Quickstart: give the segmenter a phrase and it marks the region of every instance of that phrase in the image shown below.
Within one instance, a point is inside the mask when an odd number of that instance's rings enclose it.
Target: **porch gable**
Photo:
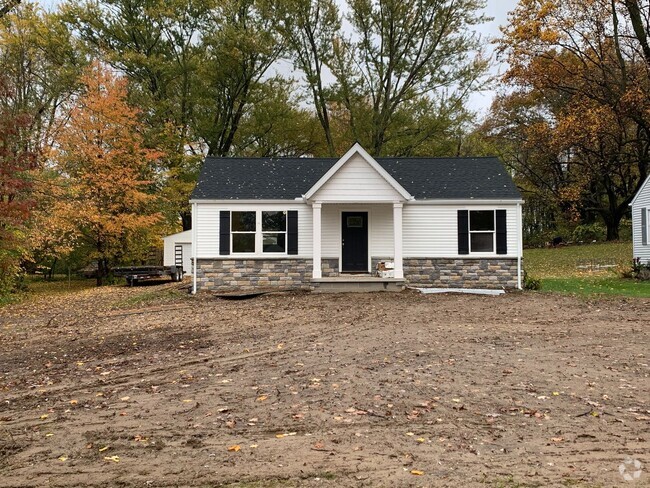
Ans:
[[[405,202],[414,198],[376,161],[357,143],[304,195],[305,200],[325,202]]]

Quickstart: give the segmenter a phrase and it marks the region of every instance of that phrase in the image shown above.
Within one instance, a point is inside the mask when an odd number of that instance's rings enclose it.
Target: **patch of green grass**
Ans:
[[[176,301],[181,299],[188,298],[188,292],[174,288],[166,288],[164,289],[156,289],[149,291],[145,291],[115,302],[113,306],[117,308],[127,308],[140,307],[148,305],[161,304]]]
[[[642,282],[629,279],[624,279],[611,274],[603,276],[571,277],[561,278],[543,278],[541,290],[545,291],[576,294],[577,295],[592,295],[615,296],[638,297],[650,297],[650,281]]]
[[[524,250],[524,267],[529,277],[541,280],[541,291],[575,294],[582,296],[605,296],[650,297],[650,282],[639,282],[619,276],[619,272],[626,268],[630,268],[632,263],[632,242],[611,242],[593,244],[564,246],[556,248],[530,249]],[[614,268],[610,267],[599,270],[592,270],[578,267],[587,263],[614,265]]]
[[[524,250],[524,267],[530,276],[538,279],[551,278],[564,278],[572,276],[583,276],[586,272],[578,268],[579,263],[589,261],[607,263],[611,261],[621,266],[632,266],[632,242],[609,242],[592,244],[564,246],[555,248],[529,249]]]

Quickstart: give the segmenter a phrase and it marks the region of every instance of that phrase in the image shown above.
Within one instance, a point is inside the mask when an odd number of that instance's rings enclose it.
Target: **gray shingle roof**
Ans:
[[[193,200],[209,199],[220,200],[292,200],[303,195],[337,162],[338,158],[222,158],[206,157],[196,186],[191,196]],[[376,158],[377,162],[416,199],[520,199],[521,195],[500,160],[495,157],[481,158]]]

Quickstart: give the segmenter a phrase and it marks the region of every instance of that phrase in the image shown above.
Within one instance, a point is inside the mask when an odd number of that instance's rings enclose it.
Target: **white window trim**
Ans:
[[[230,255],[236,257],[245,257],[250,258],[257,257],[279,257],[288,256],[288,209],[261,210],[257,209],[234,209],[229,211],[231,215],[230,222],[230,247],[231,251]],[[262,212],[285,212],[285,231],[262,231]],[[233,218],[232,215],[236,212],[255,212],[255,231],[232,231]],[[263,238],[264,234],[280,234],[285,233],[285,252],[263,252]],[[255,234],[255,252],[234,252],[233,237],[234,234]]]
[[[469,247],[469,255],[478,256],[497,256],[496,249],[496,209],[469,209],[468,218]],[[491,231],[484,230],[478,231],[471,231],[471,216],[472,212],[484,212],[486,211],[491,211],[493,214],[493,230]],[[472,234],[486,234],[490,232],[492,233],[492,252],[478,251],[472,251]]]

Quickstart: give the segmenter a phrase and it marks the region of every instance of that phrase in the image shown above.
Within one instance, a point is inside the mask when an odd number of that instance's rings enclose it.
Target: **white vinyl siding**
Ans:
[[[324,204],[322,210],[322,258],[339,258],[341,247],[341,213],[347,211],[355,211],[368,212],[369,238],[369,252],[371,257],[392,257],[394,252],[393,231],[393,205],[330,205]]]
[[[164,237],[164,243],[163,266],[170,266],[175,265],[175,251],[176,245],[182,245],[183,261],[183,269],[186,274],[191,273],[191,245],[192,231],[190,230]]]
[[[308,258],[312,256],[312,213],[311,206],[299,203],[256,204],[230,203],[226,204],[210,203],[198,203],[196,207],[198,215],[195,221],[197,225],[197,253],[199,259],[241,259],[265,258],[274,257],[270,255],[233,255],[219,256],[219,221],[220,211],[286,211],[293,210],[298,211],[298,255],[284,256],[288,258]]]
[[[317,191],[311,200],[318,201],[365,202],[376,201],[402,201],[402,197],[373,167],[369,165],[361,155],[356,154],[348,161]]]
[[[633,240],[633,252],[634,258],[640,258],[643,263],[650,263],[650,235],[646,245],[642,245],[642,232],[641,209],[646,209],[646,222],[649,229],[650,227],[650,213],[647,212],[650,208],[650,182],[646,182],[636,197],[632,206]]]
[[[508,257],[516,257],[518,246],[517,211],[516,205],[469,205],[411,204],[405,203],[403,209],[403,254],[405,258],[444,257],[458,257],[457,213],[459,209],[478,210],[506,209],[507,235]],[[296,202],[271,204],[233,203],[224,204],[216,203],[198,203],[195,220],[197,227],[197,256],[202,259],[233,259],[233,255],[219,256],[219,214],[221,210],[233,211],[298,210],[298,239],[299,251],[297,256],[286,256],[290,258],[312,258],[312,206]],[[393,221],[393,204],[322,204],[322,258],[339,258],[341,246],[341,211],[367,211],[369,215],[369,252],[371,257],[390,257],[394,255]],[[265,257],[255,255],[255,259]]]
[[[196,250],[198,258],[207,257],[215,257],[219,255],[219,213],[220,207],[212,204],[199,204],[195,206],[197,215],[192,215],[193,225],[196,225]]]
[[[516,257],[518,249],[517,209],[516,205],[502,205],[492,206],[480,205],[472,206],[438,205],[408,204],[403,207],[403,253],[405,258],[418,258],[433,257],[446,258],[458,256],[458,210],[462,209],[473,210],[485,210],[506,209],[507,236],[507,255],[500,255],[499,257],[509,256]],[[462,257],[482,257],[478,255],[466,255]],[[497,256],[494,252],[488,256]]]

